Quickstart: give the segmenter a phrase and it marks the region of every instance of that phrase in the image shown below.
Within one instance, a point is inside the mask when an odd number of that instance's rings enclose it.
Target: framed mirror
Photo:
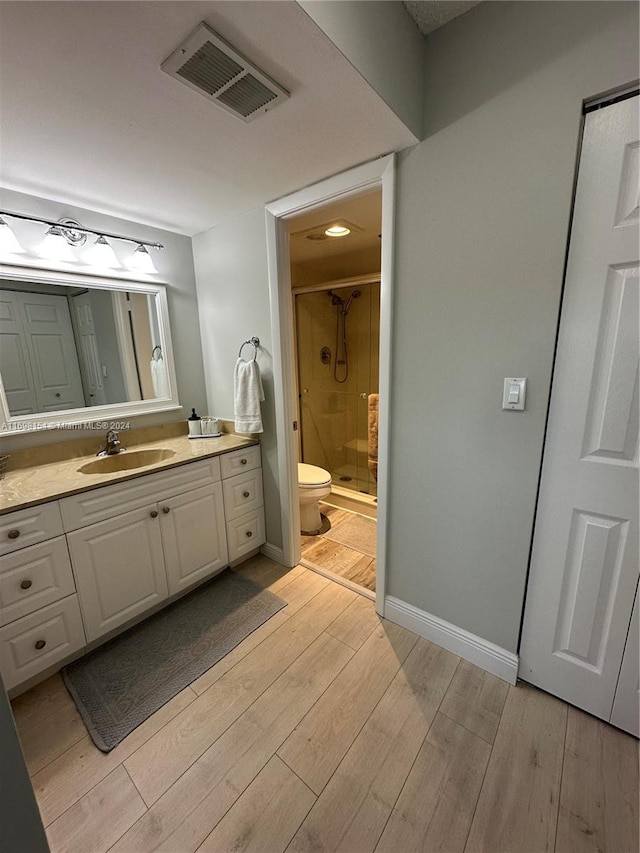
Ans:
[[[66,428],[122,419],[131,416],[179,408],[165,287],[161,284],[0,265],[0,436],[43,429]]]

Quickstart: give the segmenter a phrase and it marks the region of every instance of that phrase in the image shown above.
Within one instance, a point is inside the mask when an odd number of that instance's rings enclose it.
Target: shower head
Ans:
[[[343,311],[345,315],[348,313],[352,300],[359,298],[361,294],[361,290],[354,290],[344,305]]]

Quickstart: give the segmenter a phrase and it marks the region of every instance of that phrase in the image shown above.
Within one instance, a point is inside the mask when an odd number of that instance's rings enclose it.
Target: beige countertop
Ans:
[[[185,436],[167,437],[131,446],[132,451],[161,448],[172,450],[176,453],[169,459],[136,469],[109,473],[85,474],[78,471],[80,466],[97,459],[95,454],[82,456],[8,471],[0,482],[0,514],[54,500],[70,495],[143,476],[147,474],[257,444],[257,440],[233,434],[224,434],[217,438],[189,439]],[[123,445],[127,439],[123,437]]]

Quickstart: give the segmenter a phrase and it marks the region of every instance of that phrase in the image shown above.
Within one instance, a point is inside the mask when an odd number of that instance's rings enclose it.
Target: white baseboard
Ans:
[[[284,557],[283,549],[269,543],[265,543],[260,548],[260,552],[271,559],[285,566]]]
[[[416,607],[388,595],[385,599],[384,617],[410,630],[461,657],[511,684],[516,684],[519,658],[517,654],[508,651],[480,637],[443,620]]]

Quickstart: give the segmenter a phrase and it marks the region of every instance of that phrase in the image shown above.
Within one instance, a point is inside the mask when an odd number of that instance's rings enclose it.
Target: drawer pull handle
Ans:
[[[158,517],[158,513],[156,510],[152,510],[150,513],[150,517],[155,519],[156,518]]]
[[[246,531],[246,535],[249,539],[250,538],[253,536],[253,532],[249,530],[250,531]]]
[[[244,491],[243,493],[243,497],[245,498],[249,498],[250,496],[250,492],[248,491]]]
[[[41,640],[36,641],[35,645],[35,649],[40,650],[44,648],[46,644],[45,640],[39,639]]]
[[[20,537],[20,530],[16,529],[12,529],[8,531],[7,536],[9,539],[14,540]]]
[[[166,506],[165,505],[162,509],[162,511],[164,514],[168,514],[170,511],[170,507]]]
[[[24,590],[28,590],[32,585],[32,580],[28,579],[26,579],[20,582],[20,588]]]
[[[240,461],[241,466],[242,465],[246,465],[248,461],[246,458],[242,458]]]

